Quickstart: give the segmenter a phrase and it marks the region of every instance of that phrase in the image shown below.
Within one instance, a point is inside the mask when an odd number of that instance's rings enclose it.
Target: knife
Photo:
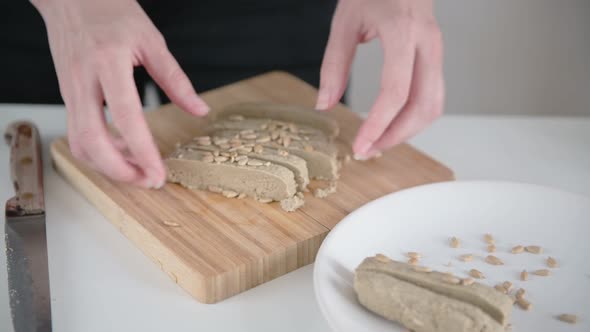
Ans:
[[[22,121],[10,124],[5,133],[6,142],[10,145],[10,158],[11,178],[15,191],[15,196],[7,201],[5,212],[6,219],[5,228],[9,295],[12,321],[15,332],[44,332],[51,331],[51,311],[46,234],[41,147],[39,133],[36,127],[31,123]]]

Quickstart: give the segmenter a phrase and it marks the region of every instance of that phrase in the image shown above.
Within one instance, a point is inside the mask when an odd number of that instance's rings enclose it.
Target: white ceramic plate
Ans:
[[[459,276],[467,276],[468,269],[477,268],[486,275],[485,283],[491,285],[507,280],[527,290],[527,296],[534,306],[529,313],[514,307],[512,321],[513,331],[590,331],[590,198],[554,189],[534,185],[502,182],[449,182],[417,187],[388,195],[367,204],[349,215],[332,230],[323,243],[317,256],[314,271],[314,289],[321,309],[334,331],[405,331],[401,326],[380,317],[363,308],[357,301],[352,287],[353,271],[365,257],[381,252],[396,260],[406,260],[403,253],[416,250],[424,255],[421,264],[442,271],[450,271]],[[552,275],[547,277],[531,276],[528,282],[519,281],[518,276],[523,269],[533,270],[544,268],[547,256],[556,257],[561,267],[552,270]],[[490,266],[481,259],[488,254],[482,237],[484,233],[492,233],[496,241],[497,251],[495,255],[504,260],[505,266]],[[519,245],[535,244],[544,247],[544,253],[540,255],[526,253],[515,255],[509,253],[510,248]],[[561,313],[576,313],[580,320],[575,326],[557,321],[554,316]],[[456,256],[472,252],[478,257],[472,262],[466,263],[458,261]],[[462,241],[461,249],[453,249],[447,244],[453,235]]]

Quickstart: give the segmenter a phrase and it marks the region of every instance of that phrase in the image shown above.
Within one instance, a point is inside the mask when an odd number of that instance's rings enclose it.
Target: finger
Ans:
[[[165,182],[165,171],[160,154],[154,142],[144,117],[140,100],[133,77],[133,67],[129,57],[123,56],[111,56],[107,64],[102,64],[100,69],[99,78],[106,101],[114,123],[134,158],[136,159],[147,181],[151,181],[151,187],[160,188]]]
[[[381,83],[381,90],[367,118],[359,130],[353,146],[353,150],[357,158],[363,158],[387,128],[392,119],[397,115],[407,100],[412,76],[412,70],[415,53],[415,44],[411,35],[402,30],[394,31],[386,30],[380,33],[381,42],[383,46],[384,56]]]
[[[148,72],[170,99],[174,103],[184,110],[192,114],[201,116],[207,114],[209,110],[208,105],[197,95],[191,82],[169,50],[163,40],[150,43],[144,47],[142,54],[142,63]]]
[[[373,154],[405,141],[413,136],[432,122],[442,114],[444,102],[444,88],[442,54],[442,42],[437,39],[418,46],[411,88],[408,101],[398,116],[395,118],[386,131],[373,146],[368,154]]]
[[[102,173],[115,181],[128,182],[136,182],[140,179],[141,175],[137,168],[126,162],[122,155],[115,147],[112,143],[106,127],[104,116],[102,109],[103,100],[97,81],[89,80],[92,82],[87,84],[81,83],[72,94],[74,96],[70,103],[72,107],[69,113],[73,114],[72,118],[72,125],[71,129],[72,133],[73,145],[80,149],[82,158],[88,163],[90,167]]]
[[[358,26],[350,19],[348,14],[339,7],[335,14],[320,71],[320,85],[316,107],[317,110],[325,110],[334,106],[341,98],[346,88],[349,76],[351,65],[356,51],[356,47],[360,40]]]

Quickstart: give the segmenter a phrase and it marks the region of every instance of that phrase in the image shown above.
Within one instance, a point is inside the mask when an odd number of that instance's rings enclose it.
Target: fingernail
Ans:
[[[159,172],[154,169],[147,169],[145,173],[147,178],[149,179],[151,185],[150,189],[158,189],[162,187],[164,185],[165,179],[162,179]]]
[[[328,108],[330,100],[330,92],[324,89],[320,90],[315,108],[317,110],[325,110]]]
[[[152,189],[153,187],[152,180],[150,178],[146,178],[141,182],[141,186],[146,189]]]
[[[193,96],[192,104],[194,112],[201,115],[205,115],[209,113],[210,109],[208,105],[199,97],[196,95]]]
[[[364,161],[368,159],[366,156],[357,154],[356,153],[353,155],[353,159],[359,161]]]
[[[368,141],[361,141],[361,142],[357,144],[355,154],[365,156],[367,156],[367,154],[372,145],[372,142]]]
[[[161,180],[156,186],[153,187],[156,189],[160,189],[165,185],[166,181],[166,179]]]

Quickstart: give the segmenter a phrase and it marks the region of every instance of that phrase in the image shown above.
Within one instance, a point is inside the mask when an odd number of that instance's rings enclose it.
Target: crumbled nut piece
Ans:
[[[520,288],[516,291],[515,295],[518,300],[518,298],[522,298],[524,297],[526,293],[525,289],[521,288]]]
[[[485,259],[486,262],[492,265],[504,265],[503,261],[501,260],[497,257],[492,255],[488,255]]]
[[[525,270],[523,270],[520,274],[520,280],[524,281],[528,280],[528,272]]]
[[[228,190],[223,190],[222,193],[222,195],[228,198],[233,198],[238,196],[238,193],[234,191]]]
[[[459,260],[465,262],[469,262],[473,260],[473,255],[471,254],[466,254],[459,256]]]
[[[511,253],[514,254],[518,254],[524,252],[524,247],[522,245],[518,245],[516,246],[511,249]]]
[[[375,255],[375,259],[380,262],[384,263],[388,263],[392,261],[390,258],[382,254],[379,253]]]
[[[528,253],[538,254],[542,253],[542,247],[534,245],[530,245],[525,247],[525,251],[530,252]]]
[[[258,160],[248,160],[247,163],[248,166],[260,166],[264,165],[264,163]]]
[[[474,269],[471,269],[468,274],[474,278],[479,279],[484,279],[485,277],[483,273],[478,270]]]
[[[576,324],[577,322],[577,316],[572,314],[561,314],[556,317],[556,318],[561,321],[564,322],[571,324]]]
[[[523,309],[528,311],[529,310],[532,308],[532,304],[530,302],[523,298],[517,298],[516,300],[516,304]]]
[[[552,257],[548,257],[546,261],[547,266],[551,268],[554,268],[558,267],[558,264],[555,258]]]
[[[550,274],[550,270],[546,269],[540,269],[532,272],[534,275],[543,276],[549,276]]]
[[[450,247],[453,248],[459,248],[460,244],[460,242],[458,238],[454,237],[453,236],[450,240]]]
[[[420,253],[414,252],[408,252],[407,255],[409,258],[413,258],[420,259],[422,257]]]
[[[463,285],[467,286],[471,285],[476,281],[472,278],[465,278],[461,280],[461,285]]]
[[[504,294],[507,294],[507,290],[504,288],[502,284],[498,284],[494,286],[495,289],[500,292]]]
[[[414,266],[413,269],[417,272],[421,272],[428,273],[433,271],[429,268],[424,266]]]

